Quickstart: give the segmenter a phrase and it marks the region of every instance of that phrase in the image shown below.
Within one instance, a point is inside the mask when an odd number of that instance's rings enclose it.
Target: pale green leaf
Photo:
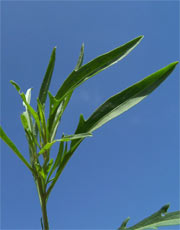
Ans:
[[[41,139],[41,132],[40,121],[38,115],[34,109],[30,106],[26,100],[26,98],[25,94],[20,92],[20,87],[15,82],[11,80],[10,83],[16,88],[24,103],[27,108],[27,109],[30,113],[34,119],[38,127],[40,134],[40,141]]]
[[[180,211],[173,212],[167,213],[167,211],[169,207],[169,205],[166,205],[161,208],[161,209],[150,216],[141,221],[135,225],[131,227],[126,228],[127,222],[128,222],[130,218],[128,217],[122,224],[118,229],[119,230],[140,230],[153,229],[157,229],[158,227],[167,226],[180,225]]]
[[[84,57],[84,42],[81,47],[81,49],[78,61],[76,67],[75,66],[75,71],[77,71],[82,65]]]
[[[39,152],[38,155],[39,155],[50,149],[54,143],[55,144],[57,142],[65,142],[77,139],[81,139],[83,138],[92,136],[92,134],[90,133],[82,133],[78,134],[70,135],[65,136],[60,139],[55,140],[46,144]]]

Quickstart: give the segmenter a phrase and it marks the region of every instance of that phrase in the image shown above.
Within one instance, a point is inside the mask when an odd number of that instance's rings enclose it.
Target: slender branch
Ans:
[[[44,229],[42,230],[49,230],[49,226],[47,213],[46,200],[46,192],[43,187],[42,182],[40,177],[37,177],[36,180],[37,187],[40,201],[42,213],[43,221]]]

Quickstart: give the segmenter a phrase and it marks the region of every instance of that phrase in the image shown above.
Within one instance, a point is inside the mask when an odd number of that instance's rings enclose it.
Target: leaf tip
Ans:
[[[178,63],[180,62],[178,61],[176,61],[171,63],[166,67],[168,67],[173,71]]]
[[[144,35],[141,35],[136,38],[139,43],[144,37]]]
[[[19,86],[15,81],[11,80],[10,79],[10,83],[15,87],[18,92],[20,91],[20,87]]]
[[[161,215],[162,214],[166,214],[168,209],[169,209],[170,205],[171,204],[168,204],[164,205],[160,210]]]
[[[119,226],[118,230],[125,230],[128,222],[129,222],[130,218],[131,217],[127,217],[122,223],[120,227]]]
[[[174,64],[175,66],[180,63],[179,62],[179,61],[176,61],[171,64]]]

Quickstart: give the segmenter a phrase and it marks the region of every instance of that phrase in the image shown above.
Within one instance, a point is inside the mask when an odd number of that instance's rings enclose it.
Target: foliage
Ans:
[[[84,54],[84,44],[82,45],[80,55],[76,67],[67,78],[54,96],[49,92],[49,88],[55,64],[56,51],[56,47],[53,49],[47,70],[44,77],[37,100],[37,110],[33,109],[30,104],[31,96],[31,89],[27,90],[26,94],[22,93],[18,84],[13,81],[10,81],[17,91],[22,100],[25,110],[21,115],[21,120],[29,146],[30,163],[26,160],[14,144],[0,126],[0,136],[5,143],[10,147],[19,158],[27,167],[33,175],[36,184],[42,210],[42,216],[41,224],[43,229],[49,229],[46,205],[50,194],[58,179],[67,163],[81,142],[87,137],[92,136],[92,132],[99,128],[112,119],[120,115],[144,99],[154,90],[171,74],[178,62],[174,62],[152,74],[121,92],[111,97],[98,108],[95,111],[86,121],[81,113],[77,129],[73,135],[62,135],[60,139],[55,139],[58,127],[62,116],[69,102],[74,90],[84,82],[95,75],[100,72],[121,60],[139,44],[144,36],[140,36],[113,50],[98,57],[86,64],[82,66]],[[130,230],[152,228],[171,224],[172,225],[179,224],[179,212],[170,213],[162,217],[161,214],[168,209],[166,205],[166,209],[163,209],[142,221],[138,224],[130,228],[126,228],[127,221],[126,219],[118,230]],[[59,142],[59,149],[55,159],[51,159],[50,151],[53,144]],[[48,118],[45,117],[45,108],[47,96],[49,96],[50,105]],[[40,157],[43,156],[43,164],[40,164]],[[67,142],[71,142],[68,147]]]

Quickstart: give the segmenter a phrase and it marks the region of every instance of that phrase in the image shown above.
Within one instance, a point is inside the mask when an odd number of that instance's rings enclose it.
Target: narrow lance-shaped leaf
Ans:
[[[86,64],[76,71],[75,70],[70,74],[56,94],[56,98],[59,99],[63,99],[69,91],[73,90],[74,89],[82,83],[90,78],[96,74],[116,63],[126,56],[129,52],[133,50],[139,43],[142,40],[143,36],[139,36],[133,40],[113,50],[98,57]]]
[[[84,42],[81,47],[80,55],[76,66],[75,69],[76,72],[82,65],[84,57]]]
[[[133,85],[121,92],[115,95],[110,98],[103,104],[85,121],[81,115],[80,120],[80,121],[77,129],[75,133],[79,133],[90,132],[90,133],[97,129],[112,119],[118,116],[132,107],[144,99],[164,81],[174,69],[178,62],[174,62],[147,77]]]
[[[31,172],[32,170],[32,169],[30,165],[19,151],[15,145],[9,138],[5,133],[0,125],[0,137],[13,151],[19,158],[28,168],[28,170],[29,168]]]
[[[46,73],[45,75],[40,89],[39,96],[38,98],[42,105],[44,105],[46,101],[47,95],[49,88],[53,72],[55,64],[56,52],[56,48],[55,46],[52,52],[50,60],[47,68]]]
[[[74,151],[75,151],[75,147],[74,150],[71,150],[71,148],[68,152],[67,149],[67,141],[66,144],[63,154],[63,158],[60,163],[57,172],[56,170],[56,174],[52,181],[52,182],[47,191],[47,194],[46,199],[47,201],[50,194],[58,179],[61,174],[67,163],[71,157]]]
[[[28,104],[26,100],[26,96],[24,95],[25,94],[20,92],[20,86],[19,88],[18,84],[11,80],[10,83],[15,87],[22,99],[25,104],[26,105],[28,110],[31,114],[35,121],[40,132],[40,142],[41,140],[41,132],[40,121],[38,115],[34,109]]]
[[[48,177],[47,180],[47,184],[49,181],[51,176],[56,169],[60,164],[62,156],[63,156],[64,148],[64,142],[60,142],[59,147],[58,153],[55,161],[53,167],[52,167]]]
[[[49,121],[49,126],[51,130],[51,128],[55,117],[56,111],[59,105],[63,99],[65,97],[77,87],[85,81],[107,68],[116,63],[122,59],[126,56],[139,44],[143,37],[144,36],[140,36],[123,45],[115,49],[96,58],[81,67],[77,70],[74,70],[68,77],[64,82],[58,91],[55,97],[58,101],[58,103],[54,104],[53,109],[54,112],[50,114]],[[80,57],[81,59],[81,54]]]
[[[42,105],[43,106],[44,106],[46,101],[47,95],[51,81],[52,76],[55,64],[56,54],[56,48],[55,46],[52,52],[50,60],[45,74],[42,84],[40,88],[39,97],[38,97],[40,102]],[[37,137],[38,134],[38,130],[37,123],[35,126],[35,131]],[[37,111],[39,112],[38,109],[37,107]],[[39,115],[39,113],[37,114]]]
[[[50,134],[49,136],[49,140],[50,142],[53,141],[56,135],[57,129],[61,119],[62,115],[66,108],[72,95],[73,91],[69,93],[60,104],[53,117],[53,119],[50,115],[50,118],[48,120],[48,129]],[[50,100],[50,104],[52,100],[56,103],[58,102],[56,100],[50,93],[49,91]]]
[[[48,143],[44,146],[43,147],[39,152],[38,155],[39,155],[50,149],[54,143],[55,144],[57,142],[61,142],[59,141],[65,142],[77,139],[81,139],[83,138],[92,136],[92,134],[90,133],[82,133],[80,134],[68,135],[63,137],[60,139],[55,140],[49,143]]]
[[[31,115],[25,103],[23,101],[23,105],[25,108],[25,112],[23,113],[25,117],[27,120],[28,125],[28,129],[32,132],[33,132],[33,128],[32,119]],[[27,103],[30,104],[31,96],[31,92],[32,88],[31,88],[27,90],[25,96]],[[17,90],[20,91],[20,90],[21,89]]]
[[[169,205],[164,205],[161,209],[150,216],[141,221],[137,224],[131,227],[126,228],[127,222],[128,222],[130,218],[127,218],[118,229],[119,230],[139,230],[152,229],[156,229],[159,227],[163,226],[167,226],[180,225],[180,211],[179,211],[168,213],[167,212]]]
[[[45,114],[44,109],[44,105],[43,107],[38,97],[37,99],[38,109],[39,117],[42,129],[42,134],[44,142],[45,144],[48,140],[48,132],[46,124]]]
[[[61,117],[67,106],[69,102],[73,92],[73,90],[71,90],[66,96],[63,100],[57,100],[55,96],[54,98],[49,91],[50,105],[50,109],[48,121],[48,128],[50,135],[50,141],[52,141],[55,137],[58,126],[61,119]],[[84,56],[84,44],[82,44],[80,53],[77,64],[75,68],[75,71],[77,71],[81,66],[83,62]]]

